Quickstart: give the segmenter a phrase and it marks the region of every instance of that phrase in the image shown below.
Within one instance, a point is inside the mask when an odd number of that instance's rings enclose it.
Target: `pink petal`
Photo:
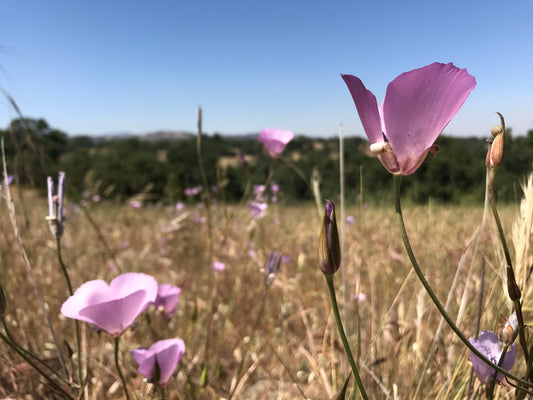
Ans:
[[[265,148],[271,157],[275,158],[279,156],[283,151],[286,146],[294,137],[294,133],[288,130],[270,129],[263,129],[260,133],[258,140],[263,143]]]
[[[148,298],[153,298],[153,302],[157,295],[158,285],[155,279],[149,275],[141,273],[135,273],[125,273],[118,276],[112,280],[109,286],[111,291],[114,295],[114,298],[119,298],[140,289],[146,290]]]
[[[141,348],[130,351],[133,357],[139,366],[138,371],[149,379],[150,381],[153,377],[154,370],[156,359],[160,369],[160,378],[159,383],[162,387],[166,385],[172,376],[178,363],[182,357],[185,351],[185,345],[182,339],[168,339],[156,342],[148,349]]]
[[[185,346],[182,340],[178,339],[171,339],[172,343],[168,343],[166,349],[157,352],[156,359],[160,369],[160,385],[164,386],[168,383],[185,351]]]
[[[117,335],[123,332],[135,319],[141,313],[155,301],[157,293],[157,283],[153,277],[140,273],[127,273],[119,276],[113,280],[109,286],[103,280],[94,280],[85,283],[71,296],[62,304],[61,313],[65,316],[94,324],[112,335]]]
[[[146,292],[142,289],[123,298],[89,306],[79,311],[79,315],[81,320],[92,323],[101,329],[113,336],[119,336],[134,322],[137,316],[141,313],[146,302]]]
[[[380,116],[375,96],[365,87],[360,79],[352,75],[347,75],[341,74],[342,77],[349,89],[355,104],[364,129],[371,144],[384,141]]]
[[[460,108],[476,84],[475,78],[468,74],[466,69],[460,69],[451,64],[432,63],[433,64],[401,74],[388,85],[386,94],[383,104],[383,116],[385,132],[400,165],[402,174],[409,175],[415,171],[420,162],[420,158],[434,142],[438,136]]]
[[[92,280],[84,283],[77,289],[73,296],[70,296],[63,304],[61,308],[61,313],[67,317],[77,319],[79,319],[79,311],[88,306],[97,303],[108,301],[112,298],[112,294],[109,290],[109,287],[105,281],[101,280]]]

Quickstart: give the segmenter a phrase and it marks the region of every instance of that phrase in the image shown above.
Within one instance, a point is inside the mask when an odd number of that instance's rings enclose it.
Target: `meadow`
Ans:
[[[334,323],[326,282],[318,264],[318,241],[322,217],[314,203],[295,205],[272,203],[261,217],[255,219],[246,205],[214,203],[209,208],[193,198],[178,210],[175,206],[147,205],[138,208],[109,201],[70,203],[65,199],[66,218],[61,243],[61,255],[75,289],[88,280],[102,279],[107,282],[123,272],[142,272],[152,276],[160,283],[170,283],[181,288],[177,312],[168,319],[153,305],[138,317],[134,326],[121,335],[119,359],[130,395],[135,399],[159,398],[158,390],[139,373],[129,350],[168,338],[181,338],[187,348],[165,392],[168,399],[331,399],[349,376],[350,369]],[[480,399],[485,397],[484,386],[472,373],[467,349],[442,320],[413,271],[400,237],[393,206],[353,203],[345,208],[349,223],[342,221],[337,207],[337,220],[344,233],[341,268],[334,277],[341,312],[368,396],[373,399]],[[423,271],[442,303],[467,337],[477,336],[477,330],[496,330],[502,316],[510,316],[512,305],[506,295],[502,251],[490,213],[484,217],[484,206],[450,206],[430,203],[423,205],[405,205],[404,213],[408,234]],[[76,376],[77,360],[74,321],[61,315],[60,308],[69,295],[58,259],[57,243],[46,220],[47,200],[30,190],[11,188],[18,232],[13,226],[7,200],[1,203],[1,256],[0,283],[6,295],[5,322],[14,338],[65,376]],[[112,338],[81,321],[82,365],[87,378],[83,390],[61,384],[75,398],[98,399],[125,399],[125,394],[114,364]],[[0,397],[5,398],[60,398],[50,385],[9,347],[0,342]],[[530,192],[529,203],[506,205],[499,210],[515,258],[519,282],[531,260],[531,222],[533,196]],[[48,316],[70,373],[63,372],[36,287],[43,298]],[[514,399],[514,388],[504,380],[495,388],[494,399]],[[267,262],[272,251],[282,256],[278,273],[265,276]],[[523,290],[525,321],[530,321],[533,293]],[[512,372],[522,377],[526,367],[517,345],[517,362]],[[348,381],[348,393],[355,395],[353,377]],[[213,269],[213,262],[223,262],[224,270]]]

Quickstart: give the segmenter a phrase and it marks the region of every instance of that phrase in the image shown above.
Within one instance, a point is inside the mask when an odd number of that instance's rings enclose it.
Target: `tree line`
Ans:
[[[197,151],[198,145],[196,136],[175,140],[165,139],[149,141],[134,137],[104,139],[87,136],[73,136],[52,127],[43,119],[14,119],[6,129],[0,131],[4,142],[8,173],[15,175],[16,184],[35,188],[44,192],[46,188],[46,176],[54,176],[61,170],[67,173],[67,195],[73,200],[81,200],[89,194],[113,201],[123,201],[140,196],[147,202],[171,203],[186,200],[185,189],[202,185]],[[339,138],[316,138],[297,136],[289,143],[280,159],[274,161],[264,152],[262,144],[251,136],[226,137],[216,134],[201,136],[201,151],[210,193],[229,202],[241,201],[248,185],[259,185],[265,182],[269,173],[281,189],[280,200],[289,203],[313,200],[311,177],[318,176],[322,197],[334,200],[339,192]],[[465,203],[482,202],[484,197],[486,140],[479,138],[463,138],[441,135],[436,142],[441,148],[439,154],[430,161],[423,164],[415,174],[404,179],[402,191],[406,199],[420,204],[430,200],[446,203]],[[344,139],[345,182],[348,201],[359,201],[362,192],[364,201],[389,201],[392,195],[392,181],[390,175],[370,153],[367,140],[359,137],[348,137]],[[497,174],[495,189],[499,201],[517,201],[521,195],[520,185],[532,168],[533,128],[525,136],[513,137],[511,130],[506,131],[504,162]]]

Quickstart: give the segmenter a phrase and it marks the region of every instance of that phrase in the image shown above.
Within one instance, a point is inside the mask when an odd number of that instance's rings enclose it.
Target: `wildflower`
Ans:
[[[409,175],[414,173],[429,153],[436,154],[440,148],[433,143],[462,105],[476,84],[475,78],[467,73],[466,69],[460,69],[451,64],[434,63],[427,66],[401,74],[388,85],[385,97],[380,109],[378,109],[376,98],[363,84],[360,79],[352,75],[341,75],[351,93],[364,129],[370,142],[370,150],[376,155],[387,170],[393,174]]]
[[[248,207],[251,213],[253,218],[256,219],[260,218],[264,213],[268,207],[267,203],[256,202],[254,201],[249,203]]]
[[[331,275],[335,273],[340,266],[341,258],[340,245],[333,202],[328,201],[325,208],[322,227],[320,235],[319,254],[319,266],[323,273],[327,275]]]
[[[64,212],[63,208],[64,196],[65,172],[58,172],[58,182],[57,193],[54,193],[54,183],[52,177],[47,177],[49,215],[45,218],[48,220],[50,229],[52,233],[56,238],[60,238],[63,233]]]
[[[141,208],[142,204],[140,201],[136,200],[131,200],[129,203],[130,207],[131,207],[135,209]]]
[[[268,129],[263,129],[260,133],[260,135],[258,139],[264,146],[269,155],[273,158],[277,158],[283,151],[286,146],[294,137],[294,133],[288,130]]]
[[[212,268],[216,271],[223,271],[225,268],[225,264],[222,262],[216,261],[212,263]]]
[[[179,294],[181,293],[181,289],[173,285],[164,283],[166,284],[158,284],[158,290],[156,299],[153,305],[158,308],[162,308],[166,317],[169,318],[175,314],[176,312],[179,301]]]
[[[271,182],[270,185],[270,191],[274,194],[280,193],[279,192],[280,188],[279,184],[275,183],[276,182]]]
[[[355,218],[352,216],[347,216],[345,221],[347,225],[352,226],[355,222]]]
[[[14,175],[10,175],[12,174],[5,176],[4,175],[4,179],[2,183],[1,191],[5,191],[10,184],[14,181]]]
[[[482,331],[477,340],[470,338],[469,341],[478,351],[495,364],[498,364],[502,354],[502,349],[500,346],[497,333],[489,331]],[[477,376],[485,385],[489,385],[494,377],[496,370],[484,362],[470,350],[469,353],[469,357],[472,364],[472,367]],[[515,362],[516,355],[515,346],[513,343],[505,355],[503,362],[501,366],[507,371],[511,370]],[[498,373],[496,380],[500,382],[503,378],[503,374]]]
[[[149,382],[155,381],[161,387],[165,387],[168,383],[174,372],[185,351],[185,345],[182,339],[167,339],[155,342],[149,349],[145,348],[140,348],[129,351],[138,365],[138,372],[146,376]]]
[[[126,273],[114,278],[108,286],[104,280],[94,280],[86,282],[79,287],[74,294],[65,301],[61,308],[61,312],[65,317],[76,319],[90,323],[116,337],[121,335],[134,321],[137,317],[156,300],[158,285],[154,278],[148,275],[140,273]]]
[[[272,251],[269,256],[269,258],[267,262],[265,274],[264,283],[265,288],[267,288],[271,285],[275,278],[279,270],[282,260],[282,255],[275,251]]]
[[[91,198],[91,200],[95,203],[97,203],[101,201],[101,197],[97,194],[95,196],[94,194]]]
[[[263,195],[265,191],[265,185],[254,185],[253,188],[254,193],[256,197],[256,200],[260,201],[263,199]]]
[[[197,187],[186,188],[184,191],[185,195],[188,197],[194,196],[199,194],[202,190],[202,186],[195,186]]]

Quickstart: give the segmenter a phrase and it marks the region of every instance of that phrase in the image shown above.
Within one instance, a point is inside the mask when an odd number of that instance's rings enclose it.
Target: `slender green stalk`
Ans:
[[[59,379],[70,386],[72,383],[59,374],[57,371],[50,366],[44,361],[30,351],[26,349],[19,344],[11,333],[4,318],[2,316],[2,324],[6,333],[9,342],[7,342],[11,347],[15,346],[17,353],[22,352],[32,359],[36,361],[41,365],[47,369]]]
[[[513,267],[509,250],[499,215],[497,209],[494,193],[494,180],[496,169],[494,168],[489,169],[487,189],[490,204],[504,253],[507,266],[506,265],[508,291],[514,306],[516,312],[519,329],[519,342],[522,348],[525,357],[526,363],[529,359],[529,355],[527,345],[527,341],[525,333],[525,327],[520,298],[520,290],[516,282]],[[528,379],[532,380],[531,375]]]
[[[490,385],[487,390],[487,398],[488,400],[492,400],[493,398],[493,394],[496,382],[497,382],[497,378],[498,372],[495,371],[492,379]],[[510,346],[506,345],[503,349],[499,360],[498,363],[499,366],[502,366],[506,354]]]
[[[80,386],[82,386],[83,378],[82,362],[81,345],[81,339],[79,323],[78,319],[74,319],[75,324],[76,340],[77,351],[78,371],[78,378]],[[56,237],[57,253],[58,258],[60,266],[68,286],[69,293],[72,297],[73,293],[73,290],[68,271],[63,261],[61,251],[61,244],[60,237]]]
[[[0,338],[8,345],[35,370],[49,382],[51,388],[61,394],[65,398],[74,400],[74,398],[67,392],[34,362],[33,358],[43,364],[49,369],[51,368],[41,360],[30,354],[27,354],[28,352],[15,342],[8,337],[0,333]],[[61,379],[65,381],[62,377]]]
[[[115,350],[114,355],[116,367],[120,377],[124,390],[125,395],[127,400],[130,400],[129,392],[128,391],[126,381],[120,367],[119,360],[119,345],[120,337],[116,337],[114,338]]]
[[[201,107],[198,107],[198,113],[197,127],[198,129],[196,146],[197,144],[197,154],[200,172],[202,180],[203,186],[203,200],[206,211],[207,223],[209,240],[210,258],[212,257],[213,251],[213,242],[212,227],[211,210],[210,206],[211,202],[210,189],[208,185],[208,181],[203,159],[202,144],[202,111]]]
[[[115,256],[114,250],[112,251],[107,242],[99,227],[94,220],[88,210],[86,206],[80,205],[81,210],[84,214],[97,235],[99,240],[103,246],[107,253],[108,257],[112,259],[119,272],[123,271]]]
[[[401,236],[413,268],[423,286],[438,310],[450,328],[464,344],[471,351],[488,365],[509,378],[529,387],[533,387],[530,383],[514,375],[497,365],[493,363],[475,348],[463,334],[455,324],[442,305],[426,279],[417,261],[410,244],[407,234],[402,214],[400,192],[402,175],[394,175],[396,197],[395,195],[395,209]]]
[[[325,276],[329,291],[333,310],[338,330],[341,337],[342,342],[353,372],[356,383],[364,400],[369,400],[365,390],[354,359],[347,339],[344,330],[337,303],[333,279],[333,275],[325,275]]]

